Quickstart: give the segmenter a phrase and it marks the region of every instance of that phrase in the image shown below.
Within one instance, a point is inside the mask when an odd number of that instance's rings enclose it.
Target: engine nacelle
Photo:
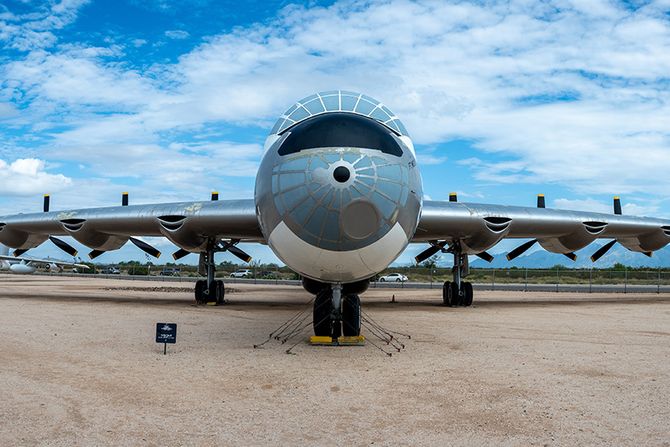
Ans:
[[[508,234],[510,230],[511,219],[502,217],[486,217],[480,221],[481,229],[462,241],[462,249],[465,254],[475,254],[480,253],[494,246]]]
[[[182,249],[194,252],[205,250],[207,243],[207,238],[201,234],[194,228],[190,224],[188,217],[179,215],[168,215],[159,217],[158,218],[161,233],[170,241]]]
[[[665,226],[661,228],[641,236],[634,238],[623,238],[619,239],[617,241],[627,248],[632,251],[644,253],[652,252],[661,249],[670,243],[670,226]]]
[[[575,231],[567,235],[555,238],[545,238],[539,240],[540,245],[546,250],[553,253],[566,254],[579,250],[587,246],[597,239],[597,237],[607,228],[607,223],[601,222],[582,222],[582,226]]]
[[[13,229],[8,225],[0,222],[0,244],[16,249],[25,249],[25,250],[37,247],[43,243],[48,237],[47,235],[33,234]]]
[[[110,251],[120,249],[128,240],[129,236],[121,236],[104,233],[90,227],[85,219],[66,219],[60,221],[64,229],[76,240],[82,244],[92,249],[103,251]]]

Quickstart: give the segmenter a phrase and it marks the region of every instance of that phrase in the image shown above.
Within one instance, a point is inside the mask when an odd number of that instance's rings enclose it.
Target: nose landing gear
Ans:
[[[342,294],[342,284],[334,284],[319,291],[314,302],[313,315],[313,325],[315,335],[329,337],[336,339],[342,335],[347,336],[360,336],[361,319],[360,300],[359,295],[352,293]]]

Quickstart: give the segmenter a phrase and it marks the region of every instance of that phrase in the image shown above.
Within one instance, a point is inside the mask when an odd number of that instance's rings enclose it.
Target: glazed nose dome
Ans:
[[[410,189],[408,166],[400,162],[400,158],[377,150],[341,147],[306,150],[282,157],[274,167],[272,177],[272,193],[275,206],[282,219],[290,229],[304,241],[317,247],[337,251],[355,250],[374,243],[391,230],[398,220],[399,214],[407,202]]]

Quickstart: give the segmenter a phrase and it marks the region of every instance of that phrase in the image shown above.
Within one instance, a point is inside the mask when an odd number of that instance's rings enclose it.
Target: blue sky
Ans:
[[[623,195],[626,213],[670,218],[670,5],[661,1],[431,2],[425,1],[267,1],[67,0],[60,2],[0,1],[0,215],[40,210],[42,193],[52,193],[53,209],[116,205],[122,191],[130,191],[132,203],[204,199],[215,189],[225,198],[251,197],[264,139],[275,119],[295,101],[314,92],[339,88],[364,92],[387,104],[404,122],[416,144],[426,197],[444,200],[450,191],[457,191],[463,201],[533,206],[536,193],[547,193],[549,207],[609,212],[612,194]],[[101,262],[144,256],[129,247],[107,256]],[[274,259],[266,248],[249,248],[263,262]],[[57,255],[47,243],[32,255]],[[423,247],[412,247],[399,260],[406,262]],[[513,243],[503,243],[495,251],[506,251]]]

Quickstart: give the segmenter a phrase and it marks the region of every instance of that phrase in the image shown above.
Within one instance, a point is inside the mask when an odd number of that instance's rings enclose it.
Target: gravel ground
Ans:
[[[191,292],[182,286],[134,281],[0,275],[0,445],[443,445],[635,445],[670,446],[670,295],[623,295],[523,292],[478,292],[473,308],[442,308],[438,290],[371,290],[363,296],[363,310],[385,327],[412,335],[404,350],[389,357],[369,343],[363,347],[309,347],[306,330],[289,356],[276,340],[254,350],[272,330],[307,306],[312,297],[297,287],[235,284],[226,307],[194,306]],[[168,356],[154,341],[155,322],[178,322],[178,344],[168,347]]]

